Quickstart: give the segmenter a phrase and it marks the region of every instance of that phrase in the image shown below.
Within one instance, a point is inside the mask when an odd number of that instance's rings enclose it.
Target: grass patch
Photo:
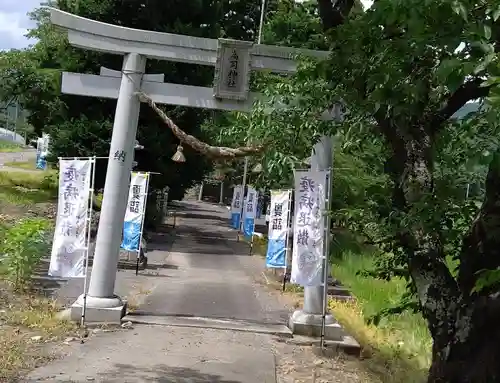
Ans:
[[[390,305],[396,304],[401,296],[406,290],[404,280],[394,279],[389,282],[356,275],[358,271],[370,269],[378,253],[367,251],[354,237],[338,233],[332,250],[336,252],[332,272],[333,276],[341,281],[344,286],[349,288],[356,301],[350,302],[329,301],[329,309],[349,334],[353,336],[362,346],[363,352],[362,366],[375,377],[385,383],[421,383],[426,381],[431,358],[432,341],[425,321],[420,314],[406,313],[385,318],[377,325],[367,324],[367,319]],[[302,306],[303,289],[298,285],[287,284],[285,292],[295,299],[297,305]],[[254,253],[265,257],[267,242],[265,238],[254,238]],[[278,289],[282,285],[269,274],[269,284]]]
[[[50,355],[42,348],[49,342],[56,341],[76,332],[76,326],[70,322],[58,320],[56,313],[60,310],[54,301],[32,296],[26,296],[14,294],[6,287],[0,287],[0,308],[4,308],[0,312],[0,351],[0,381],[5,382],[15,381],[25,373],[50,359]]]
[[[259,255],[264,258],[266,257],[267,247],[267,236],[261,236],[263,237],[255,236],[254,234],[253,239],[252,248],[252,252]],[[251,242],[244,238],[244,236],[241,236],[241,238],[247,242]]]
[[[94,197],[94,202],[95,206],[99,209],[101,209],[102,205],[103,195],[103,193],[96,193]]]
[[[394,279],[389,282],[355,275],[357,272],[371,267],[376,253],[345,251],[340,259],[337,259],[332,267],[332,274],[346,286],[357,299],[356,303],[330,302],[330,308],[335,316],[348,332],[356,338],[370,357],[365,360],[368,369],[380,376],[383,382],[424,382],[431,358],[432,340],[428,331],[425,321],[420,314],[406,313],[385,318],[376,326],[367,324],[366,319],[390,305],[397,303],[399,298],[405,290],[405,284],[404,280]]]
[[[11,168],[17,168],[27,170],[36,170],[36,166],[35,161],[26,162],[22,161],[15,161],[11,162],[8,162],[4,163],[4,166]],[[39,171],[42,172],[42,170]]]
[[[36,203],[46,202],[54,199],[57,195],[57,180],[55,171],[36,172],[30,173],[26,172],[6,171],[0,172],[0,200],[17,205],[28,205]]]
[[[0,382],[18,382],[26,372],[46,362],[51,358],[47,348],[51,343],[69,336],[76,336],[76,326],[70,322],[58,320],[57,315],[60,309],[55,301],[34,295],[30,289],[29,279],[39,262],[39,256],[46,255],[49,249],[36,241],[37,219],[29,219],[39,208],[43,208],[42,219],[50,223],[50,216],[45,209],[57,194],[57,172],[39,172],[1,171],[0,179],[0,254],[7,254],[0,261]],[[21,274],[27,277],[27,282],[15,292],[12,275],[16,276],[16,282]]]
[[[385,383],[421,383],[426,381],[431,358],[432,341],[425,321],[421,315],[408,312],[400,315],[384,318],[377,326],[367,323],[367,319],[389,305],[396,304],[405,290],[405,281],[397,279],[388,282],[356,275],[358,271],[371,268],[377,254],[366,250],[356,239],[346,235],[336,235],[336,240],[332,247],[337,254],[332,269],[332,274],[346,286],[356,298],[356,302],[329,301],[329,309],[349,334],[353,336],[361,345],[363,349],[362,367],[377,379]],[[303,289],[298,285],[287,284],[285,293],[290,294],[299,307],[303,304]],[[266,250],[265,238],[254,241],[254,253],[265,256]],[[274,280],[270,274],[269,283],[280,290],[281,282]]]
[[[4,140],[0,140],[0,152],[18,152],[22,148],[19,144]]]

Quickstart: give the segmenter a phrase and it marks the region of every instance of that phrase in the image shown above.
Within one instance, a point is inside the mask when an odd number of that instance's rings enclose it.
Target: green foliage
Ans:
[[[478,278],[474,287],[473,290],[474,293],[478,293],[493,286],[498,285],[500,281],[500,267],[499,269],[489,270],[481,270],[479,273]]]
[[[389,280],[395,277],[406,286],[405,292],[383,310],[373,314],[375,320],[407,309],[422,310],[417,293],[418,287],[410,272],[409,261],[415,249],[402,242],[400,234],[404,232],[417,236],[419,251],[436,245],[441,262],[447,264],[452,282],[458,284],[457,274],[464,238],[468,233],[485,197],[484,182],[493,154],[499,147],[500,68],[493,49],[500,32],[494,24],[498,6],[493,0],[478,3],[471,1],[405,1],[378,0],[367,12],[352,13],[347,21],[330,32],[328,41],[321,31],[316,9],[310,1],[299,5],[283,1],[268,21],[264,34],[265,42],[324,49],[325,45],[331,50],[330,58],[322,62],[302,58],[298,72],[294,77],[266,74],[254,76],[253,88],[263,93],[247,120],[234,115],[220,122],[222,143],[233,144],[249,141],[263,143],[268,147],[257,161],[262,164],[263,172],[258,175],[259,186],[277,188],[291,185],[293,169],[305,167],[304,159],[308,157],[315,141],[324,133],[335,138],[333,206],[332,217],[336,226],[350,230],[356,240],[376,246],[377,256],[360,276]],[[422,135],[422,131],[430,132],[430,151],[426,158],[432,187],[420,191],[404,169],[411,165],[406,156],[408,150]],[[483,86],[495,86],[484,106],[458,121],[453,115],[468,101],[474,101],[488,92],[469,85],[489,77]],[[348,107],[343,120],[327,121],[319,117],[338,102]],[[450,100],[460,90],[460,102],[449,107]],[[395,144],[400,139],[406,143],[398,152]],[[465,82],[471,90],[468,94],[463,91]]]
[[[328,50],[328,42],[323,32],[321,21],[317,13],[317,1],[309,0],[300,3],[293,0],[286,0],[279,2],[277,9],[273,12],[268,12],[268,21],[264,28],[264,42],[273,44],[292,47]]]
[[[0,77],[3,86],[0,92],[0,99],[15,96],[19,98],[24,108],[30,111],[29,120],[39,135],[43,131],[52,135],[51,148],[53,162],[58,157],[95,155],[103,158],[108,155],[112,124],[117,101],[65,95],[60,94],[60,71],[88,73],[98,73],[101,65],[118,70],[122,65],[122,57],[75,49],[69,45],[65,36],[50,25],[47,10],[40,8],[31,13],[31,17],[37,26],[29,32],[29,36],[39,40],[33,47],[25,50],[0,53]],[[128,2],[83,0],[77,2],[59,0],[56,5],[59,9],[92,19],[134,28],[214,38],[222,36],[240,39],[254,39],[260,11],[260,2],[243,0],[214,2],[210,0],[168,1],[150,0],[145,7],[143,1],[133,0]],[[177,164],[171,161],[179,141],[148,106],[142,105],[137,138],[145,148],[134,155],[138,165],[136,170],[151,171],[159,174],[152,177],[151,188],[158,189],[169,186],[172,194],[182,198],[185,190],[204,177],[211,168],[211,162],[186,147],[184,152],[187,160],[185,164]],[[153,60],[148,60],[147,73],[164,73],[167,82],[206,86],[212,86],[214,68]],[[207,110],[169,106],[165,110],[181,129],[203,140],[212,139],[200,131],[200,125],[208,116]],[[96,170],[96,189],[103,187],[107,164],[107,160],[98,160]],[[269,12],[274,9],[276,3],[272,1],[267,3]]]
[[[500,267],[493,269],[483,269],[478,271],[477,274],[478,278],[472,292],[475,293],[487,292],[493,288],[499,289],[500,283]],[[492,86],[492,89],[487,100],[493,111],[497,111],[500,110],[500,76],[496,75],[497,76],[492,76],[482,85],[487,86]],[[484,162],[489,161],[494,161],[494,155],[497,154],[493,148],[482,153],[482,158]],[[497,19],[500,17],[500,6],[492,16]],[[498,117],[498,114],[490,113],[490,118]],[[500,62],[497,66],[498,71],[500,68]]]
[[[57,193],[59,186],[59,173],[57,172],[52,172],[49,174],[44,176],[43,179],[40,184],[40,189],[50,191]]]
[[[57,176],[53,171],[46,172],[40,171],[41,172],[10,171],[0,172],[0,196],[2,201],[12,203],[18,205],[31,205],[39,202],[44,203],[52,200],[56,198],[58,189]]]
[[[6,229],[3,235],[2,242],[0,246],[0,254],[4,254],[1,262],[6,266],[7,279],[14,284],[15,289],[22,289],[28,287],[31,278],[42,257],[47,256],[49,248],[51,231],[50,231],[52,224],[49,220],[40,218],[22,219],[13,226]]]

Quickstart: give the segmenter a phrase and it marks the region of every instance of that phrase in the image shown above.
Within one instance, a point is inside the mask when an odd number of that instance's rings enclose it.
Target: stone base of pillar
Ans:
[[[85,315],[85,323],[92,323],[115,324],[120,324],[122,319],[126,314],[127,302],[121,300],[121,298],[117,296],[110,298],[100,298],[87,296]],[[70,317],[71,321],[80,322],[82,317],[82,311],[84,300],[82,295],[72,304],[70,311]]]
[[[301,310],[297,310],[290,316],[288,325],[293,334],[311,337],[321,337],[322,327],[322,315],[319,315],[307,313]],[[332,315],[327,314],[325,320],[325,339],[332,341],[341,341],[345,335],[341,326],[337,323]]]

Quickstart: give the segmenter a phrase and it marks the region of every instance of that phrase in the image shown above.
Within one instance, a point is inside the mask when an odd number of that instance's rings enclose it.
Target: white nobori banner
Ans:
[[[292,259],[291,282],[297,284],[304,286],[321,286],[323,282],[322,270],[324,259],[325,214],[327,186],[329,171],[325,171],[307,170],[308,171],[295,171],[295,206],[293,232],[293,248]]]
[[[289,220],[291,197],[291,190],[272,190],[271,192],[270,215],[268,237],[268,244],[266,256],[266,266],[270,268],[287,268],[287,252],[289,225]]]
[[[127,208],[124,219],[122,248],[128,251],[139,251],[140,247],[140,238],[142,234],[143,221],[145,216],[146,204],[146,199],[148,191],[149,181],[149,173],[136,172],[132,172]]]
[[[247,239],[251,239],[253,235],[255,226],[255,220],[257,208],[258,198],[258,194],[257,190],[250,186],[247,186],[247,195],[245,199],[243,214],[243,231],[244,235]]]
[[[79,159],[69,160],[60,159],[58,208],[49,269],[49,275],[57,277],[68,278],[85,277],[85,262],[87,255],[87,239],[89,204],[92,161]]]
[[[241,215],[241,207],[243,194],[242,189],[243,191],[242,185],[235,185],[233,191],[233,196],[231,206],[231,226],[235,229],[239,229],[240,225]]]

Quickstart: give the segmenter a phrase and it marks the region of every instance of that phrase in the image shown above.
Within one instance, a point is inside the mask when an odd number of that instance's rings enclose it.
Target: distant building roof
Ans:
[[[452,118],[461,119],[465,118],[465,117],[471,113],[477,112],[480,108],[482,104],[479,102],[469,102],[471,103],[467,103],[452,116]]]

